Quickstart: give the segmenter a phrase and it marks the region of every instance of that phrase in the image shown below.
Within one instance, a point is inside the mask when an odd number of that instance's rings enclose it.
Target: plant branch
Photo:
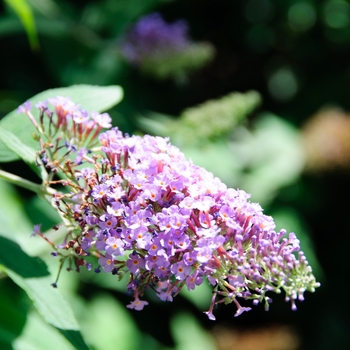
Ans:
[[[0,170],[0,179],[2,179],[8,182],[16,185],[23,188],[27,189],[36,193],[39,195],[43,194],[47,194],[51,195],[57,192],[53,189],[49,187],[45,187],[40,184],[35,183],[18,176],[11,173],[5,172],[7,171]]]

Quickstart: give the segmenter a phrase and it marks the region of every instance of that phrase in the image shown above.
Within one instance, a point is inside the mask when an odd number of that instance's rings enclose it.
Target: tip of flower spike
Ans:
[[[57,288],[57,283],[53,283],[50,285],[54,288]]]

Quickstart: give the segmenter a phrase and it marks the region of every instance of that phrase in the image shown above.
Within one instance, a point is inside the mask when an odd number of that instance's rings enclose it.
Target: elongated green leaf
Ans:
[[[33,310],[28,314],[26,323],[22,333],[13,342],[13,349],[18,350],[46,350],[50,348],[69,350],[73,350],[76,348],[71,344],[60,334],[52,327],[48,324]]]
[[[37,33],[34,17],[31,8],[26,0],[5,0],[6,3],[12,8],[19,18],[23,25],[26,31],[29,41],[30,45],[32,49],[36,49],[39,47],[39,43]]]
[[[79,328],[75,318],[73,312],[58,290],[51,286],[53,278],[48,271],[46,265],[41,259],[31,257],[24,252],[18,244],[1,235],[0,238],[0,265],[2,269],[13,281],[25,291],[42,317],[53,326],[77,349],[88,349],[79,331]]]
[[[16,135],[12,133],[0,126],[0,140],[5,144],[8,149],[13,151],[16,154],[24,161],[40,176],[40,169],[35,163],[36,154],[35,156],[35,150],[25,145]]]
[[[44,101],[48,98],[58,96],[68,96],[76,103],[81,105],[81,107],[89,111],[103,112],[109,109],[121,101],[123,94],[121,87],[117,86],[106,86],[106,87],[86,85],[74,85],[74,86],[63,88],[51,89],[38,94],[29,100],[34,104],[40,101]],[[14,145],[13,143],[8,144],[0,137],[0,162],[6,162],[16,160],[23,157],[20,149],[23,144],[29,148],[35,153],[38,148],[38,143],[32,137],[32,133],[35,132],[35,128],[25,114],[18,114],[16,110],[10,113],[0,121],[0,126],[21,140],[21,144]],[[33,108],[33,113],[34,117],[38,118],[38,114]]]

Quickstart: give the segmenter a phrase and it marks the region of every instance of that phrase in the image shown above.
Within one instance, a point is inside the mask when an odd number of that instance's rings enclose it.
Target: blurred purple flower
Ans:
[[[146,59],[164,54],[181,51],[191,44],[188,35],[188,26],[184,20],[180,20],[170,24],[164,21],[160,14],[154,13],[149,15],[142,17],[126,35],[122,47],[122,52],[125,58],[132,64],[139,65]]]

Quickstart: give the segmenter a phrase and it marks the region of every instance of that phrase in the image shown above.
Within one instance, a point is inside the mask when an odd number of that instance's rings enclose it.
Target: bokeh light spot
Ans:
[[[288,14],[288,23],[292,30],[299,32],[303,32],[308,30],[315,24],[317,16],[314,7],[310,3],[304,2],[299,2],[290,7]]]
[[[269,78],[268,83],[268,89],[273,98],[277,100],[286,101],[291,99],[296,93],[298,89],[298,84],[297,80],[293,71],[289,68],[284,67],[277,70],[273,72]]]
[[[343,28],[349,25],[350,21],[350,5],[346,1],[340,0],[330,0],[326,5],[324,9],[324,18],[325,22],[329,27],[338,29],[339,28]]]

